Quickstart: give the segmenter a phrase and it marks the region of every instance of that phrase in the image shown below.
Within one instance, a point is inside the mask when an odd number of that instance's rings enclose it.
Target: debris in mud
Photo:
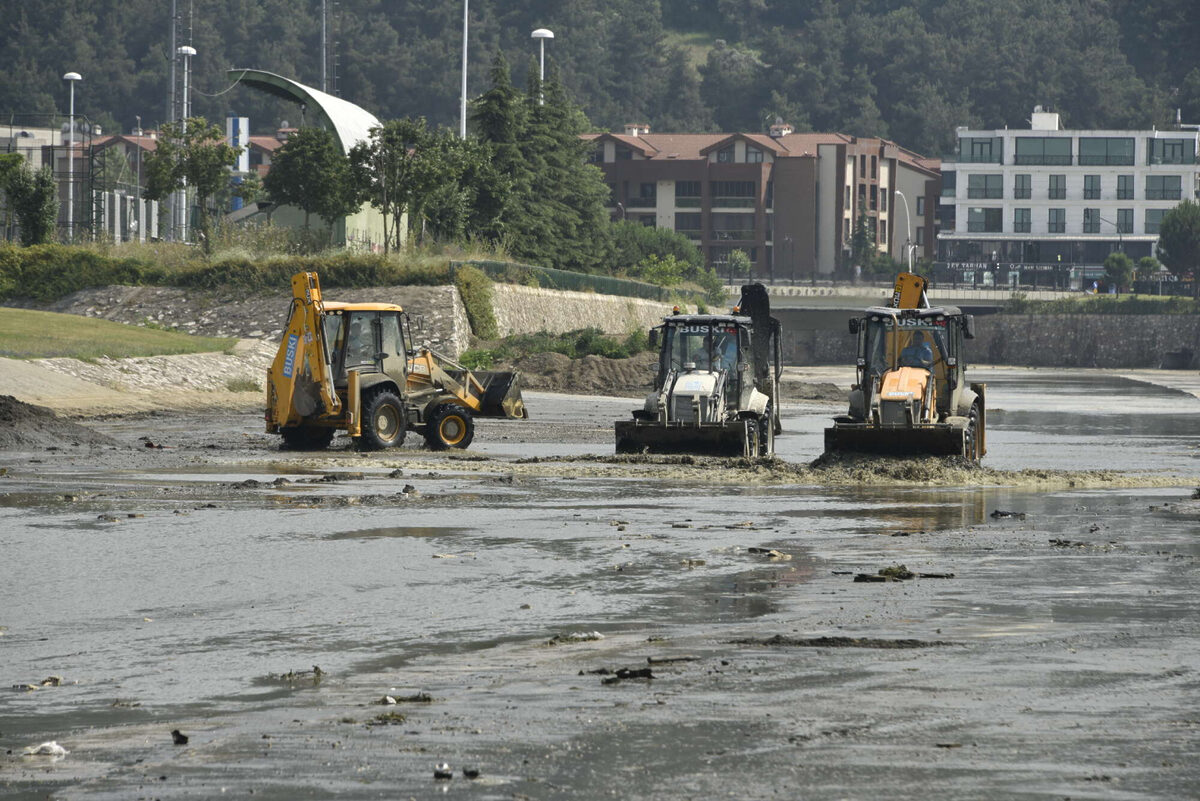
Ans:
[[[685,558],[680,561],[680,564],[690,569],[697,567],[706,565],[706,560],[702,559],[693,559]]]
[[[602,683],[606,685],[618,683],[623,680],[640,679],[655,679],[650,667],[640,668],[629,668],[625,667],[613,669],[603,667],[586,671],[580,670],[579,675],[593,674],[603,676]]]
[[[435,765],[434,772],[434,780],[450,780],[453,776],[453,771],[448,763],[442,762]]]
[[[748,553],[765,556],[771,561],[788,561],[792,559],[792,555],[773,549],[752,546],[747,548]]]
[[[1026,518],[1026,513],[996,509],[989,515],[994,519],[1017,519],[1022,520]]]
[[[894,565],[889,567],[880,569],[876,574],[859,573],[855,575],[854,582],[879,582],[902,581],[910,580],[914,578],[940,578],[945,579],[954,578],[955,574],[941,572],[937,573],[915,572],[911,571],[904,565]]]
[[[604,635],[597,631],[590,632],[573,632],[565,635],[557,634],[552,637],[544,643],[547,646],[555,646],[565,644],[604,640]]]
[[[283,682],[289,684],[295,684],[303,682],[310,682],[314,685],[319,685],[325,673],[319,666],[314,665],[312,670],[303,670],[297,671],[291,670],[283,674],[268,674],[266,678],[270,681]]]
[[[388,473],[387,476],[389,478],[395,479],[403,477],[405,475],[401,469],[397,468]]]
[[[948,646],[954,643],[943,641],[928,641],[913,639],[858,638],[839,636],[826,636],[810,638],[796,638],[779,635],[764,639],[742,639],[730,641],[732,645],[741,645],[801,647],[857,648],[886,649],[908,649]]]
[[[326,483],[336,483],[344,481],[359,480],[364,480],[364,474],[361,472],[342,472],[338,473],[327,473],[318,478],[310,479],[305,480],[303,483],[317,484]]]
[[[64,679],[60,676],[52,675],[36,683],[20,683],[12,685],[14,689],[21,691],[28,692],[35,691],[42,687],[57,687],[63,685]]]
[[[164,449],[166,446],[154,442],[147,436],[138,437],[138,441],[143,443],[145,448],[152,449]]]
[[[479,778],[481,774],[478,768],[470,767],[463,767],[463,777],[469,779],[474,780]]]
[[[406,721],[406,716],[398,711],[393,710],[382,712],[364,724],[369,727],[383,725],[398,725]]]
[[[683,656],[667,657],[647,657],[647,663],[651,665],[661,665],[700,661],[700,656],[684,655]]]
[[[114,446],[118,444],[114,439],[78,424],[61,419],[51,410],[45,407],[25,403],[10,395],[0,395],[0,450],[56,447],[66,444],[96,446]]]
[[[173,743],[178,746],[188,744],[190,738],[177,729],[171,731]]]
[[[1051,546],[1058,547],[1087,547],[1088,543],[1084,542],[1058,538],[1053,538],[1048,541]]]
[[[23,756],[41,756],[62,757],[70,753],[69,751],[55,741],[48,741],[37,745],[28,747],[23,752]]]
[[[375,703],[382,705],[395,705],[401,703],[432,703],[433,699],[428,693],[418,692],[412,695],[402,696],[386,695]]]

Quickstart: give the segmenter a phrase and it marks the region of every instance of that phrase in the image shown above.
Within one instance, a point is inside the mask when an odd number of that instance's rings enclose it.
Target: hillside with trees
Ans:
[[[489,72],[499,54],[513,65],[512,80],[519,86],[537,62],[533,28],[552,28],[546,56],[593,129],[611,130],[637,120],[661,131],[762,130],[778,116],[801,130],[833,130],[888,137],[917,151],[938,155],[952,145],[954,126],[1022,127],[1034,103],[1052,107],[1070,127],[1168,126],[1180,108],[1186,121],[1200,122],[1199,16],[1193,0],[709,0],[570,0],[560,3],[475,1],[471,3],[469,93],[478,97],[492,85]],[[0,48],[7,66],[0,74],[0,111],[20,125],[25,116],[65,112],[64,71],[83,73],[76,95],[77,112],[109,129],[132,129],[136,114],[149,127],[167,119],[171,4],[158,0],[45,0],[37,5],[10,3],[0,23]],[[431,126],[457,128],[463,4],[391,0],[340,0],[330,18],[336,91],[384,119],[425,118]],[[178,0],[182,41],[194,45],[192,113],[216,121],[232,111],[250,117],[253,128],[266,132],[285,119],[297,126],[299,110],[228,84],[226,68],[257,67],[321,86],[321,2]]]

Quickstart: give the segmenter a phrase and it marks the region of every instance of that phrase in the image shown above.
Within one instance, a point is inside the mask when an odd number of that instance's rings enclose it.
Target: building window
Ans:
[[[1065,209],[1059,208],[1052,208],[1048,210],[1048,233],[1065,233],[1066,227],[1066,214]]]
[[[872,211],[876,211],[878,207],[878,187],[875,185],[871,185],[869,189],[869,209]]]
[[[734,147],[730,145],[717,151],[716,160],[719,163],[733,163],[734,159]]]
[[[881,244],[886,244],[887,240],[887,225],[880,225],[878,231],[878,242]]]
[[[1031,233],[1031,209],[1027,208],[1014,208],[1013,232],[1018,233]]]
[[[766,190],[765,207],[768,209],[773,209],[773,181],[768,181],[766,185]]]
[[[756,148],[747,147],[746,152],[746,163],[762,163],[764,160],[764,152]]]
[[[1181,175],[1148,175],[1146,181],[1145,200],[1180,200],[1182,195],[1181,184]]]
[[[710,185],[711,204],[715,207],[755,207],[756,185],[754,181],[712,181]]]
[[[950,171],[943,171],[942,176],[942,196],[956,196],[956,171]]]
[[[1069,165],[1072,161],[1071,146],[1072,138],[1064,137],[1016,137],[1014,163],[1020,165]]]
[[[1098,234],[1100,231],[1100,220],[1099,209],[1091,208],[1085,208],[1083,211],[1083,233],[1088,234]]]
[[[923,217],[925,214],[925,196],[918,196],[916,199],[916,215],[919,217]]]
[[[1161,222],[1168,210],[1166,209],[1147,209],[1145,215],[1145,234],[1159,235]]]
[[[1117,192],[1117,199],[1122,200],[1134,199],[1134,190],[1133,175],[1118,175]]]
[[[639,221],[642,226],[652,228],[656,227],[656,219],[655,215],[639,215]]]
[[[982,233],[1002,233],[1002,208],[968,208],[968,231]]]
[[[1083,199],[1099,199],[1101,196],[1101,188],[1102,184],[1100,175],[1085,175],[1084,180]]]
[[[916,229],[916,244],[922,247],[925,243],[925,227],[920,227]]]
[[[711,218],[711,235],[713,239],[750,240],[755,239],[755,213],[712,213]]]
[[[1061,174],[1053,174],[1048,176],[1048,199],[1064,199],[1066,196],[1066,176]]]
[[[1093,137],[1080,137],[1079,142],[1079,158],[1078,162],[1081,166],[1098,165],[1104,165],[1113,166],[1134,164],[1134,139],[1125,137],[1117,138]]]
[[[844,193],[845,196],[844,201],[844,208],[847,210],[851,209],[851,187],[846,185]]]
[[[1195,163],[1195,141],[1188,139],[1156,139],[1149,139],[1148,155],[1150,164],[1190,164]]]
[[[877,156],[873,155],[870,158],[870,178],[873,180],[877,179]]]
[[[888,193],[886,187],[880,189],[880,209],[883,213],[888,211]]]
[[[865,178],[866,176],[866,155],[862,154],[859,158],[860,162],[859,168],[860,177]]]
[[[676,207],[687,208],[698,208],[701,204],[701,181],[675,181],[675,203]]]
[[[1001,139],[993,137],[985,138],[968,138],[960,139],[960,146],[959,161],[971,163],[1002,163],[1002,150]]]
[[[617,147],[615,153],[616,160],[632,160],[632,150],[626,147]]]
[[[1032,197],[1031,182],[1031,174],[1016,174],[1014,177],[1014,198],[1019,199],[1028,199]]]
[[[631,208],[642,208],[653,207],[657,205],[657,185],[653,182],[641,182],[638,186],[638,191],[636,196],[629,198],[627,206]]]
[[[682,233],[694,239],[699,239],[701,235],[702,222],[701,224],[702,215],[698,212],[677,212],[675,215],[675,231]]]
[[[999,174],[973,174],[968,176],[968,198],[1002,199],[1003,195],[1003,176]]]
[[[1117,209],[1117,232],[1123,234],[1131,234],[1133,231],[1133,209]]]

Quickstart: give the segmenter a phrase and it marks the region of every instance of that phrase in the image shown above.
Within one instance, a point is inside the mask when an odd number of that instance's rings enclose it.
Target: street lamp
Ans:
[[[189,78],[190,58],[198,53],[196,49],[188,45],[178,47],[177,52],[183,59],[183,79],[181,135],[186,135],[187,120],[191,114],[189,92]],[[186,175],[182,179],[183,187],[178,194],[177,211],[176,215],[179,239],[186,242],[187,238],[187,180]]]
[[[137,152],[137,174],[135,190],[135,194],[137,233],[139,240],[144,241],[143,226],[143,215],[141,196],[142,139],[143,130],[142,132],[141,117],[134,115],[137,123],[136,132],[137,138],[136,142]]]
[[[545,40],[554,38],[554,34],[551,30],[544,28],[540,28],[534,30],[531,34],[531,38],[539,40],[540,54],[540,68],[539,75],[540,81],[544,82],[545,76]]]
[[[75,82],[81,80],[81,75],[76,72],[67,72],[62,79],[68,82],[70,88],[68,144],[67,148],[68,166],[68,194],[67,225],[68,241],[73,241],[74,237],[73,222],[74,197],[73,176],[74,154],[73,150],[75,137],[74,132],[75,125],[74,120],[74,92]]]
[[[462,55],[461,97],[460,102],[460,138],[466,140],[467,80],[468,58],[468,22],[469,0],[464,0],[463,21]]]
[[[911,219],[907,200],[903,193],[899,190],[893,190],[894,194],[900,198],[903,203],[906,217],[905,236],[905,243],[904,247],[907,259],[908,267],[908,271],[912,273],[912,255],[917,245],[911,245]]]

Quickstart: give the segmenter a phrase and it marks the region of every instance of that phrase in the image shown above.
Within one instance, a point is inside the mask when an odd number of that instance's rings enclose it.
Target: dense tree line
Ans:
[[[1073,128],[1168,125],[1179,107],[1187,121],[1200,121],[1199,17],[1193,0],[624,0],[544,2],[477,0],[471,3],[469,92],[476,97],[488,89],[495,56],[505,55],[518,82],[535,50],[529,32],[547,26],[556,33],[547,50],[565,87],[596,129],[616,129],[625,122],[647,122],[657,131],[762,130],[778,116],[802,129],[888,136],[909,148],[936,155],[952,144],[955,125],[1022,126],[1034,103],[1052,106]],[[167,118],[170,4],[161,0],[46,0],[40,4],[9,3],[0,18],[0,49],[7,65],[0,73],[0,111],[9,116],[63,111],[67,100],[60,76],[69,69],[83,73],[76,110],[109,128],[130,129],[137,114],[148,127]],[[338,92],[384,119],[425,118],[433,126],[457,126],[462,4],[407,0],[341,0],[332,21]],[[263,68],[318,86],[320,79],[320,1],[178,0],[185,39],[199,51],[193,62],[193,113],[216,121],[232,110],[249,117],[258,130],[269,130],[285,118],[297,125],[297,109],[240,88],[227,91],[227,67]]]

